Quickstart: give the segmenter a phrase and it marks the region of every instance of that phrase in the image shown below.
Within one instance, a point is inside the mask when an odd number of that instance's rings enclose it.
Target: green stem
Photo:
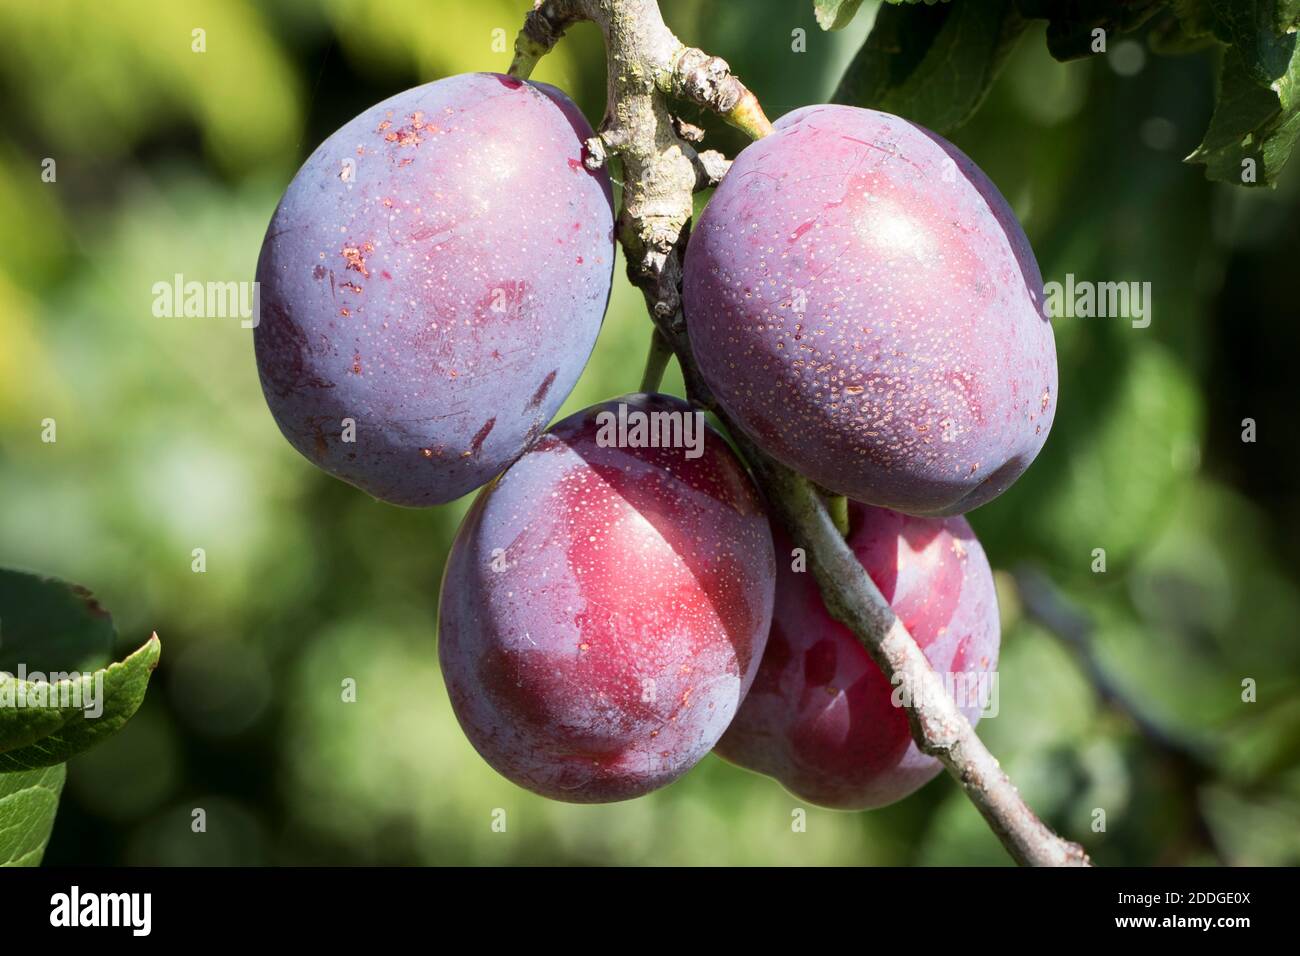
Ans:
[[[848,507],[848,499],[842,495],[838,495],[819,488],[820,493],[830,517],[841,537],[847,538],[850,530],[850,525]]]
[[[670,344],[657,327],[653,328],[640,390],[646,393],[653,393],[659,390],[666,367],[673,354]]]
[[[514,57],[508,71],[509,75],[518,79],[527,80],[531,75],[542,56],[546,54],[548,50],[530,39],[522,32],[516,37]]]
[[[740,99],[732,109],[723,115],[724,120],[747,135],[752,139],[756,140],[773,133],[773,125],[768,119],[754,94],[746,89]]]
[[[523,27],[516,36],[514,57],[508,72],[511,77],[527,80],[542,57],[548,53],[563,35],[567,27],[582,16],[575,3],[564,0],[544,0],[526,15]]]

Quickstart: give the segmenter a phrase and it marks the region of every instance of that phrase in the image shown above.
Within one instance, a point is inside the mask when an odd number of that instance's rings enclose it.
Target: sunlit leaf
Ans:
[[[848,68],[834,96],[833,102],[892,112],[943,134],[962,125],[976,111],[1026,25],[1011,0],[991,0],[978,3],[956,3],[932,6],[882,6],[868,38]]]
[[[159,656],[160,645],[156,635],[123,661],[104,667],[116,636],[109,616],[85,589],[18,571],[0,570],[0,775],[59,764],[119,730],[138,709]]]
[[[40,863],[53,826],[66,773],[64,765],[60,764],[48,768],[18,773],[0,773],[0,867],[36,866]]]
[[[823,30],[836,30],[841,29],[851,21],[862,1],[863,0],[814,0],[814,6],[816,18],[819,25]]]
[[[1225,43],[1215,111],[1202,142],[1187,160],[1205,165],[1210,179],[1250,186],[1271,185],[1287,161],[1300,133],[1300,50],[1296,33],[1278,33],[1276,24],[1293,16],[1274,0],[1253,0],[1239,4],[1214,3],[1214,36]]]

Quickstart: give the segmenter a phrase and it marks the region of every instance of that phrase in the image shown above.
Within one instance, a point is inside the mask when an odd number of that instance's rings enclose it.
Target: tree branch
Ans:
[[[695,187],[713,175],[700,176],[704,161],[681,135],[668,110],[667,97],[683,99],[718,114],[756,139],[772,130],[754,95],[730,71],[725,62],[681,43],[664,23],[656,0],[539,0],[536,9],[528,15],[511,72],[526,77],[540,48],[549,49],[569,23],[582,19],[596,22],[605,37],[608,69],[608,100],[599,138],[605,150],[622,160],[624,188],[617,233],[627,255],[629,280],[643,291],[653,321],[677,356],[692,402],[718,413],[742,451],[775,513],[810,558],[828,610],[853,631],[882,670],[903,692],[914,739],[922,751],[938,758],[962,787],[1016,862],[1027,865],[1088,865],[1087,854],[1077,845],[1059,838],[1036,817],[963,716],[946,688],[837,530],[818,493],[807,480],[766,456],[726,419],[700,375],[692,355],[681,308],[681,270]]]
[[[1017,863],[1036,866],[1088,865],[1088,857],[1081,847],[1057,836],[1036,816],[962,714],[944,684],[836,528],[819,495],[807,480],[760,453],[739,431],[732,432],[753,466],[769,502],[798,545],[805,547],[829,612],[851,629],[894,685],[902,689],[914,741],[922,752],[938,758],[961,787]]]

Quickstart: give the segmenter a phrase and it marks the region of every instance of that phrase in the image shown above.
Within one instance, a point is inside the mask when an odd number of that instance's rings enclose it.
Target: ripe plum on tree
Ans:
[[[632,395],[581,411],[551,428],[505,473],[481,492],[456,537],[446,568],[440,596],[439,657],[453,709],[470,742],[495,769],[522,787],[552,798],[574,802],[601,802],[632,798],[668,784],[705,757],[729,724],[756,672],[770,625],[774,582],[774,555],[766,510],[744,467],[719,435],[681,400],[661,395]],[[655,434],[675,418],[701,430],[702,448],[636,446],[630,428],[621,447],[615,427],[621,404],[627,417],[646,416]]]
[[[285,437],[315,465],[385,501],[411,507],[448,502],[482,485],[509,463],[544,429],[574,386],[594,345],[610,292],[614,259],[612,193],[607,173],[583,166],[584,140],[593,133],[577,107],[556,88],[487,72],[455,76],[405,91],[365,111],[333,134],[308,159],[285,192],[268,229],[258,265],[260,319],[254,331],[257,361],[266,400]]]
[[[1044,313],[1042,280],[1029,243],[1007,202],[969,157],[938,135],[890,114],[844,106],[813,106],[794,111],[777,122],[773,133],[744,148],[719,186],[691,235],[685,262],[683,296],[691,343],[701,373],[730,417],[768,454],[834,493],[917,515],[957,515],[1003,492],[1034,459],[1048,435],[1056,405],[1057,373],[1052,328]]]
[[[812,573],[791,570],[790,543],[777,531],[777,585],[772,628],[759,672],[733,723],[715,749],[727,760],[777,779],[794,794],[816,804],[840,810],[881,807],[907,796],[941,771],[939,760],[919,752],[895,689],[850,630],[830,616]],[[968,721],[979,720],[982,683],[996,667],[1001,632],[994,583],[986,557],[964,517],[921,518],[850,502],[847,543],[938,673],[946,676]]]

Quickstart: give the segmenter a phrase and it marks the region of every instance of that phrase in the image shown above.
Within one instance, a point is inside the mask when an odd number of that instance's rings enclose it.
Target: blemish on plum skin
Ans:
[[[495,416],[491,418],[480,428],[471,441],[470,449],[464,453],[462,457],[468,457],[479,452],[484,442],[495,425],[496,420]]]
[[[527,409],[532,409],[538,407],[549,391],[556,378],[558,370],[553,368],[548,374],[541,383],[527,404]]]
[[[324,459],[328,452],[328,444],[319,422],[314,422],[314,451],[318,459]]]
[[[435,133],[439,131],[438,127],[424,123],[424,115],[422,111],[416,111],[410,115],[411,124],[407,127],[402,127],[390,132],[384,132],[392,124],[386,120],[381,124],[378,132],[383,132],[383,136],[386,142],[395,144],[399,147],[412,146],[419,146],[424,140],[420,132]]]
[[[787,241],[791,243],[795,242],[813,228],[815,224],[815,220],[808,220],[796,228]]]
[[[359,272],[363,277],[368,278],[370,274],[366,266],[366,256],[373,252],[374,246],[372,242],[368,241],[357,246],[344,246],[340,253],[346,262],[345,269]]]

